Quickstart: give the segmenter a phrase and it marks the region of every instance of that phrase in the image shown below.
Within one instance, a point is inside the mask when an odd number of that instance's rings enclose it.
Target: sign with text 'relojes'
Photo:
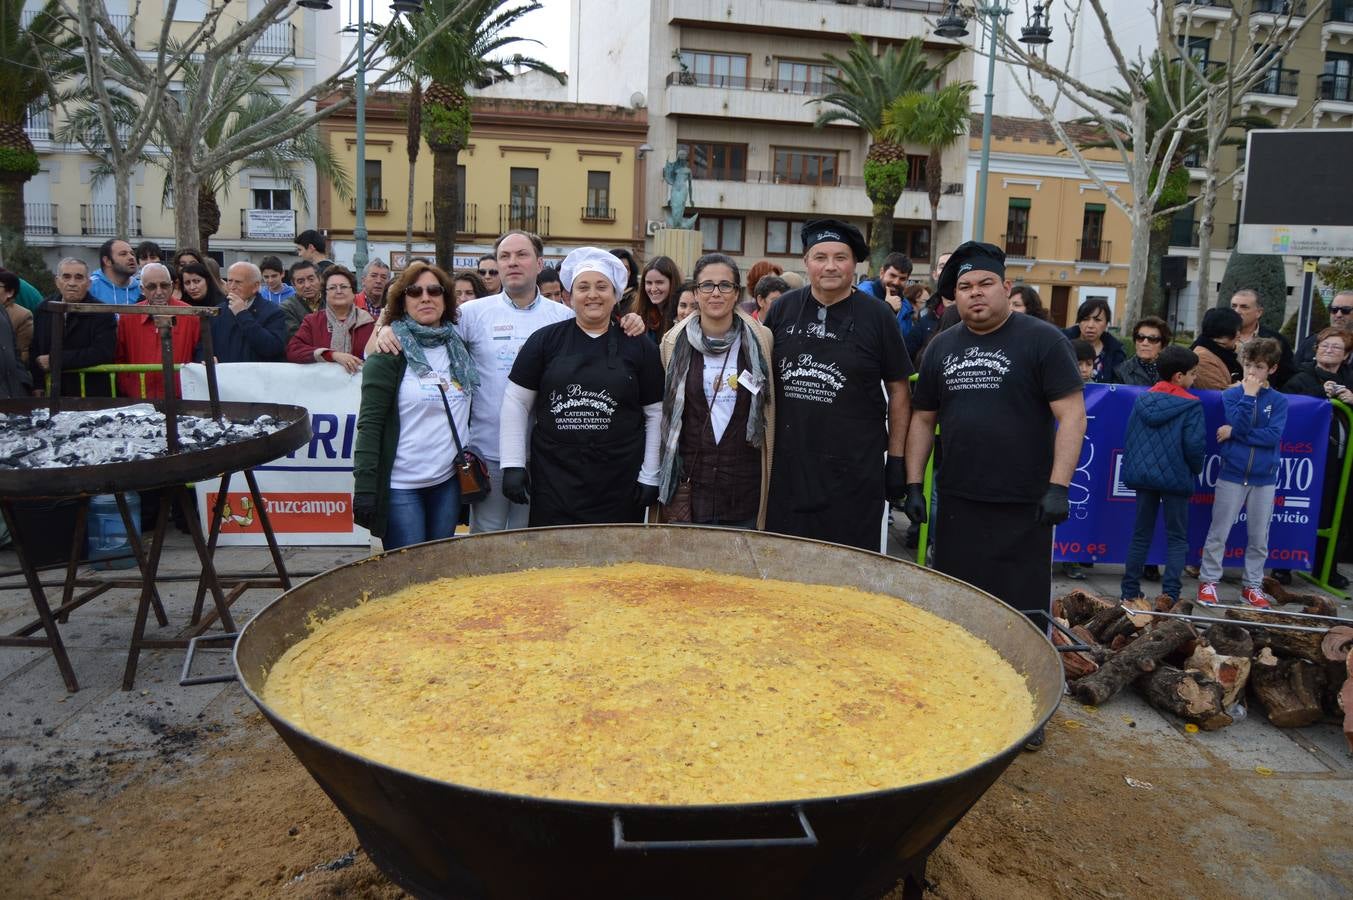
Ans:
[[[1085,386],[1088,425],[1080,459],[1070,486],[1071,518],[1054,531],[1054,560],[1059,561],[1125,563],[1135,522],[1136,494],[1122,482],[1122,457],[1127,423],[1134,401],[1146,388],[1091,383]],[[1304,571],[1312,569],[1332,410],[1328,401],[1286,394],[1288,415],[1282,443],[1269,536],[1269,566]],[[1225,422],[1220,391],[1193,390],[1204,406],[1206,441],[1203,472],[1197,477],[1190,502],[1187,564],[1198,565],[1211,518],[1215,487],[1222,466],[1215,432]],[[1223,564],[1228,567],[1242,566],[1247,538],[1245,514],[1242,510],[1228,537]],[[1165,542],[1160,516],[1146,562],[1164,564]]]
[[[368,545],[369,533],[352,522],[353,458],[362,376],[348,374],[336,364],[242,363],[216,366],[221,400],[298,405],[310,410],[312,439],[293,453],[254,469],[276,538],[281,545]],[[262,545],[264,540],[259,519],[242,475],[233,476],[221,517],[220,545]],[[181,378],[185,399],[208,399],[204,365],[194,364],[182,367]],[[220,479],[214,479],[196,484],[200,516],[204,530],[215,507]]]

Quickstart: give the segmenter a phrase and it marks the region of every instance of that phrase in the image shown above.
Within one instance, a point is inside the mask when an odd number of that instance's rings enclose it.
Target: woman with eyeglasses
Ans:
[[[386,316],[403,352],[374,354],[364,363],[354,462],[354,521],[382,539],[385,550],[452,536],[460,515],[460,492],[455,468],[457,435],[463,445],[468,434],[470,403],[480,378],[468,350],[456,331],[457,309],[452,299],[452,280],[442,269],[422,262],[412,262],[388,292]]]
[[[527,339],[512,366],[501,409],[500,438],[503,495],[515,504],[529,504],[529,526],[638,522],[657,496],[663,376],[657,345],[643,336],[628,337],[611,315],[626,283],[626,270],[619,258],[599,248],[585,247],[571,251],[559,270],[562,284],[570,292],[576,317],[539,328]],[[526,465],[529,430],[529,473]]]
[[[663,407],[660,497],[667,521],[740,528],[764,528],[774,429],[771,373],[772,333],[737,307],[742,294],[737,265],[729,257],[714,252],[697,259],[694,270],[698,310],[664,335],[660,349],[666,374]]]
[[[1336,294],[1328,306],[1329,326],[1337,330],[1353,333],[1353,290],[1343,290]],[[1295,364],[1298,369],[1311,366],[1315,361],[1315,351],[1320,334],[1313,332],[1301,341],[1295,354]],[[1353,368],[1353,363],[1346,363],[1345,372]]]
[[[1162,349],[1171,342],[1172,332],[1164,320],[1156,316],[1145,316],[1137,322],[1132,331],[1134,355],[1118,366],[1114,373],[1118,383],[1148,387],[1152,387],[1159,381],[1156,362]]]
[[[365,347],[375,328],[375,319],[368,311],[355,306],[357,280],[355,274],[344,266],[336,264],[327,269],[324,276],[324,304],[316,311],[306,315],[294,336],[290,339],[287,350],[288,361],[295,363],[331,362],[340,365],[350,374],[354,374],[362,368]]]
[[[680,272],[675,262],[668,256],[656,256],[643,267],[640,285],[631,310],[643,320],[649,338],[658,344],[676,321],[677,292],[682,281]]]

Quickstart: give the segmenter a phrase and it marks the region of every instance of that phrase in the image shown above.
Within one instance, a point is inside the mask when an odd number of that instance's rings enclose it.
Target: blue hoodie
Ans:
[[[293,286],[284,282],[281,290],[275,292],[270,290],[266,284],[261,285],[259,290],[258,295],[276,304],[281,305],[287,298],[295,295],[296,293]]]
[[[92,273],[87,294],[101,302],[112,304],[136,304],[141,298],[141,289],[139,275],[134,275],[126,286],[117,286],[108,279],[101,270],[97,270]]]
[[[1205,450],[1205,423],[1202,405],[1198,398],[1167,382],[1159,382],[1152,389],[1136,399],[1127,424],[1123,460],[1123,481],[1132,489],[1149,489],[1171,494],[1190,495],[1195,491],[1195,476],[1202,470]]]
[[[1223,391],[1221,395],[1226,421],[1233,429],[1230,438],[1219,445],[1222,464],[1220,480],[1246,485],[1263,486],[1275,484],[1280,454],[1281,439],[1286,423],[1288,404],[1286,397],[1271,387],[1262,387],[1254,398],[1247,396],[1240,384]]]

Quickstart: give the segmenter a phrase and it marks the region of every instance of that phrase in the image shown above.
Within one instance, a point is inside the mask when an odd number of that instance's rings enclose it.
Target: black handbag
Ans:
[[[445,384],[439,381],[438,385],[456,449],[455,468],[457,475],[462,503],[473,504],[486,499],[491,493],[492,488],[486,464],[478,455],[462,446],[447,397]]]

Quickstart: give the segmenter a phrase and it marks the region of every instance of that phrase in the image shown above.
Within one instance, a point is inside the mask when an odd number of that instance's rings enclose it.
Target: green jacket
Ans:
[[[362,392],[357,425],[357,433],[354,454],[354,493],[373,493],[376,497],[376,511],[371,530],[374,535],[383,538],[386,531],[391,474],[398,447],[400,432],[398,405],[399,388],[406,372],[407,362],[404,354],[376,353],[366,358],[362,370]]]

